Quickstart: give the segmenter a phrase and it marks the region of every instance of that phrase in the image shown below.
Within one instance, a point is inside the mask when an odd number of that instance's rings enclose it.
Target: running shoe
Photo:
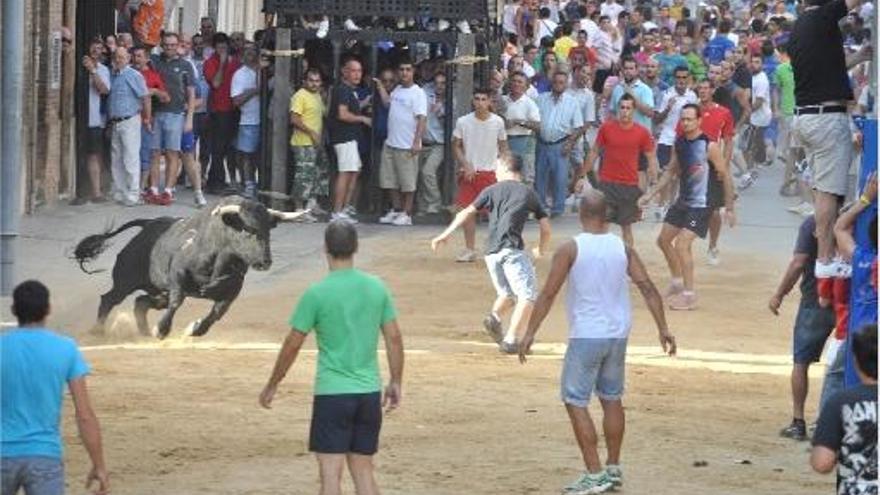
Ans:
[[[565,495],[588,495],[604,493],[612,489],[614,485],[604,470],[596,474],[585,473],[579,478],[572,483],[563,488],[562,493]]]
[[[500,344],[503,338],[502,322],[496,318],[493,314],[489,313],[483,320],[483,326],[487,332],[497,344]]]
[[[456,262],[463,263],[470,263],[476,261],[476,252],[470,249],[466,249],[456,258]]]
[[[412,226],[412,218],[404,212],[400,212],[393,220],[391,224],[395,226]]]
[[[755,182],[756,178],[754,172],[750,172],[743,175],[737,187],[737,191],[743,191],[747,189],[752,186]]]
[[[344,212],[339,212],[331,214],[331,221],[341,221],[356,224],[359,222]]]
[[[344,21],[344,26],[347,31],[360,31],[361,29],[353,20],[349,18]]]
[[[154,204],[165,206],[170,205],[174,200],[173,196],[171,192],[166,190],[158,196]]]
[[[388,211],[385,215],[379,218],[379,224],[392,224],[399,215],[404,213],[402,212],[398,212],[392,209]]]
[[[348,205],[344,207],[342,211],[352,218],[356,217],[358,213],[354,206],[350,205]]]
[[[788,438],[798,441],[803,441],[808,440],[806,426],[804,420],[798,420],[794,419],[788,426],[780,430],[779,434],[781,437]]]
[[[208,204],[201,190],[198,190],[194,192],[194,201],[197,208],[201,208]]]
[[[669,309],[677,311],[686,311],[695,310],[697,307],[697,297],[695,293],[688,293],[683,292],[669,297],[667,302]]]
[[[519,350],[519,345],[515,342],[512,343],[508,342],[501,342],[499,345],[499,352],[510,355],[518,354]]]
[[[717,266],[721,264],[720,256],[720,252],[718,248],[709,248],[707,252],[707,264],[711,266]]]
[[[623,484],[623,475],[621,465],[607,464],[606,467],[606,472],[607,476],[613,485],[614,489],[621,487]]]

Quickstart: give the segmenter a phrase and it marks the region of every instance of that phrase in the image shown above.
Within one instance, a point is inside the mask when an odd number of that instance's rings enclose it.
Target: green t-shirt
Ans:
[[[794,115],[795,97],[794,93],[795,85],[793,71],[791,64],[787,62],[778,65],[773,76],[773,82],[779,89],[780,100],[779,107],[783,115],[790,116]]]
[[[324,395],[377,392],[382,389],[377,358],[377,349],[379,333],[382,325],[396,319],[397,315],[390,292],[379,278],[356,269],[331,271],[323,280],[310,286],[300,299],[289,321],[291,327],[295,330],[307,334],[315,330],[319,350],[314,395]]]

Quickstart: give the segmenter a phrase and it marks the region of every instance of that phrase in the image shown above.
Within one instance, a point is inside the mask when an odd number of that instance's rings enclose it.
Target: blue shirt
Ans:
[[[90,370],[73,339],[43,328],[14,328],[0,333],[0,422],[0,451],[3,457],[44,456],[61,459],[62,455],[62,445],[60,433],[60,415],[65,385],[70,381],[86,375]]]
[[[726,53],[735,49],[735,44],[726,35],[718,34],[708,42],[703,51],[703,57],[708,60],[710,64],[717,64],[724,60]]]
[[[556,99],[552,92],[539,95],[536,102],[541,116],[540,139],[545,142],[552,143],[560,140],[573,133],[584,125],[583,114],[580,104],[570,93],[564,92]]]
[[[682,55],[676,53],[672,54],[660,53],[654,56],[660,67],[659,77],[663,82],[669,86],[674,85],[674,72],[677,67],[681,66],[689,70],[688,60]]]
[[[115,71],[111,72],[111,88],[109,98],[109,114],[110,118],[125,118],[133,116],[141,111],[143,97],[148,95],[148,92],[145,81],[141,73],[130,66],[126,66],[120,71]]]
[[[642,105],[646,105],[653,109],[655,106],[654,91],[646,84],[640,80],[636,80],[632,87],[632,92],[634,96]],[[610,106],[612,114],[616,115],[619,102],[624,93],[624,88],[625,82],[621,81],[615,87],[612,92]],[[634,113],[634,121],[647,129],[651,133],[653,128],[652,123],[652,118],[636,109]]]

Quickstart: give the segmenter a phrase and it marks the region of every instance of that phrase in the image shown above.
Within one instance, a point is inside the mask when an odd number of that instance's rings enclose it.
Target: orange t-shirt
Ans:
[[[137,12],[132,21],[132,28],[138,40],[145,45],[154,46],[158,45],[160,40],[160,35],[164,21],[164,0],[142,0]]]

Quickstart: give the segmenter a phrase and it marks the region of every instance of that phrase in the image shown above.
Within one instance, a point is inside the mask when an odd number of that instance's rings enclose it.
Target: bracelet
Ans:
[[[863,205],[868,206],[872,203],[871,202],[866,196],[867,195],[862,194],[859,198],[859,200]]]

